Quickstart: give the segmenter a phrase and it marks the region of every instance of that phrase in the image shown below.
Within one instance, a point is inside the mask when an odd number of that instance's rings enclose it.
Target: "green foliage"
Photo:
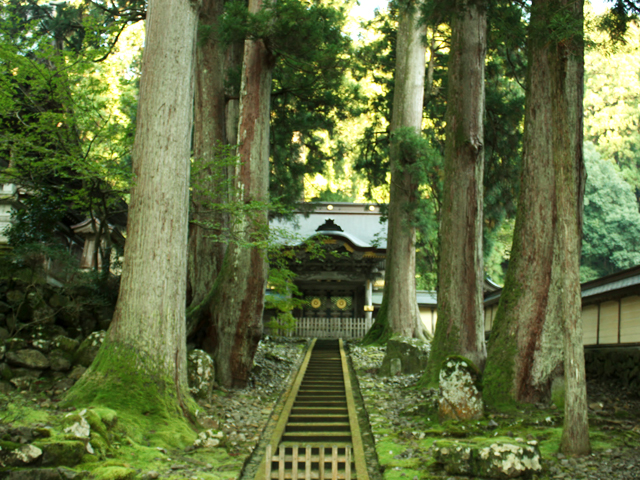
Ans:
[[[68,4],[38,6],[30,2],[13,2],[3,14],[0,33],[0,127],[3,133],[0,143],[0,151],[6,160],[0,161],[0,181],[20,184],[32,198],[23,200],[25,209],[16,215],[16,232],[10,235],[13,245],[26,241],[42,241],[65,209],[71,208],[82,214],[103,220],[103,225],[124,208],[122,198],[130,183],[130,151],[132,138],[130,123],[120,107],[135,98],[135,85],[126,80],[117,82],[117,87],[105,81],[107,66],[96,62],[111,49],[113,29],[96,9],[84,5],[72,6]],[[113,97],[114,87],[120,92],[121,98]]]
[[[218,35],[221,41],[229,43],[247,38],[263,41],[273,57],[274,65],[271,99],[270,196],[289,206],[301,200],[304,192],[303,176],[320,173],[332,167],[339,171],[349,149],[348,143],[336,135],[336,127],[342,121],[359,113],[359,87],[347,78],[351,39],[341,31],[346,23],[345,6],[338,1],[312,2],[297,0],[270,2],[258,14],[249,14],[244,2],[230,2],[222,18],[219,31],[211,33]]]
[[[499,254],[507,250],[503,242],[502,225],[514,218],[522,154],[522,141],[524,106],[524,79],[526,64],[525,48],[526,34],[526,11],[511,2],[490,2],[486,72],[485,138],[484,213],[485,220],[484,249],[488,270],[501,273],[504,260]],[[426,215],[420,214],[426,221],[418,227],[417,256],[418,288],[435,288],[438,244],[437,243],[441,176],[441,160],[444,150],[444,136],[447,83],[447,68],[450,31],[447,25],[450,5],[445,6],[436,0],[423,3],[423,14],[427,21],[428,31],[426,40],[428,58],[423,127],[423,135],[428,141],[430,150],[440,155],[429,154],[430,163],[425,164],[426,175],[421,178],[423,200],[431,202]],[[395,67],[395,39],[398,15],[397,5],[391,4],[387,15],[379,15],[366,26],[379,34],[375,39],[361,46],[355,53],[354,76],[358,79],[369,78],[381,87],[381,94],[370,99],[368,104],[371,120],[359,145],[360,153],[357,166],[365,174],[370,186],[368,194],[373,195],[371,186],[388,184],[391,107],[393,92],[393,71]]]
[[[585,95],[584,99],[585,117],[585,140],[591,141],[602,157],[616,163],[620,169],[624,179],[633,186],[636,198],[640,198],[640,135],[637,108],[637,93],[640,88],[640,29],[637,22],[630,22],[626,37],[626,43],[610,45],[602,34],[592,33],[591,37],[596,45],[585,53]]]
[[[586,281],[640,264],[640,214],[632,188],[623,178],[621,171],[613,162],[602,159],[590,142],[585,147],[585,163],[588,175],[585,191],[583,236],[581,266],[581,280]]]

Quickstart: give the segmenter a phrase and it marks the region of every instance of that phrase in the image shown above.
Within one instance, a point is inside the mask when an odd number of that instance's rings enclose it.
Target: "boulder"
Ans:
[[[84,454],[88,451],[84,441],[78,440],[48,440],[35,442],[35,445],[43,451],[42,466],[74,466],[80,463]]]
[[[10,380],[10,383],[15,386],[18,390],[24,391],[25,390],[29,390],[29,389],[31,385],[36,379],[37,378],[21,376],[19,377],[15,377]]]
[[[215,381],[215,371],[213,359],[207,353],[202,350],[195,349],[188,353],[188,381],[191,393],[197,398],[207,399],[211,396]]]
[[[434,457],[437,463],[441,464],[448,474],[485,478],[505,479],[523,477],[530,477],[532,474],[542,472],[541,456],[536,441],[525,443],[516,439],[516,441],[504,442],[495,442],[488,445],[479,445],[470,443],[458,442],[438,441],[434,446]]]
[[[51,370],[55,372],[65,372],[71,370],[71,355],[60,349],[55,349],[49,354],[48,358],[50,365]]]
[[[90,334],[80,345],[75,355],[75,364],[81,365],[85,367],[89,367],[95,358],[104,340],[106,333],[105,331],[98,331]]]
[[[3,441],[1,445],[2,449],[0,451],[0,464],[3,464],[7,466],[18,467],[25,466],[33,463],[41,457],[43,453],[41,449],[33,445],[28,444],[24,445]]]
[[[44,354],[35,349],[22,349],[15,351],[10,351],[6,353],[6,360],[10,365],[18,367],[23,367],[31,369],[45,369],[50,367],[49,362]]]
[[[483,416],[483,402],[479,387],[480,373],[470,360],[459,356],[449,356],[443,361],[439,376],[439,415],[442,420],[465,420],[478,419]]]
[[[409,374],[421,373],[426,367],[429,355],[429,344],[415,339],[398,337],[390,339],[387,343],[387,350],[378,374],[384,376],[394,375],[398,373]]]
[[[75,381],[79,380],[84,373],[86,372],[87,368],[79,365],[74,367],[73,368],[69,374],[68,377],[70,380]]]

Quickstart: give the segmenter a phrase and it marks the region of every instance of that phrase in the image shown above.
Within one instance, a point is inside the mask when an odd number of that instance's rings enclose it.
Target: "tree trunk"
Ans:
[[[553,95],[550,81],[551,71],[550,59],[553,47],[548,41],[548,15],[538,2],[532,9],[528,46],[528,57],[527,95],[525,112],[524,155],[517,215],[509,267],[497,314],[492,327],[487,364],[484,376],[484,398],[489,405],[498,405],[514,400],[521,402],[539,402],[549,399],[551,383],[561,364],[563,350],[561,325],[557,316],[559,297],[551,280],[557,277],[559,265],[553,264],[559,208],[553,157]]]
[[[397,36],[395,80],[391,130],[391,147],[390,156],[391,178],[388,218],[387,249],[383,304],[370,331],[364,339],[365,343],[384,342],[393,334],[411,338],[422,335],[422,324],[416,308],[415,257],[416,232],[412,220],[412,210],[419,196],[418,183],[407,168],[417,160],[403,155],[398,134],[407,129],[417,136],[421,135],[425,73],[425,44],[426,26],[419,22],[419,2],[410,2],[400,13]]]
[[[480,368],[484,365],[485,356],[483,312],[483,258],[482,249],[484,140],[483,124],[484,104],[484,69],[486,45],[486,6],[483,2],[459,1],[456,7],[451,24],[452,33],[449,66],[449,86],[446,119],[446,135],[444,169],[443,200],[441,215],[439,272],[438,277],[438,319],[432,346],[431,357],[423,381],[429,384],[437,383],[441,364],[448,355],[457,354],[468,358]]]
[[[581,306],[579,270],[582,224],[582,206],[585,178],[582,154],[583,44],[583,0],[533,0],[529,37],[529,65],[524,140],[524,162],[511,260],[497,315],[492,329],[488,360],[484,376],[484,395],[486,403],[498,405],[510,402],[539,402],[549,399],[551,381],[562,369],[564,351],[565,392],[565,425],[561,449],[568,454],[583,454],[589,452],[584,355],[582,343]],[[555,31],[549,26],[557,24],[556,16],[567,14],[577,22],[564,32]]]
[[[147,34],[144,52],[134,156],[134,182],[129,209],[126,250],[119,297],[112,323],[98,355],[88,371],[74,387],[67,398],[74,403],[98,403],[141,415],[150,412],[165,419],[180,418],[189,413],[189,396],[186,379],[185,315],[187,226],[190,147],[193,106],[193,77],[197,12],[192,1],[150,0],[147,17]]]
[[[205,339],[204,348],[213,355],[216,364],[217,380],[224,386],[243,387],[248,380],[256,348],[262,333],[262,316],[267,275],[266,251],[255,243],[264,238],[268,227],[267,210],[269,171],[269,123],[271,82],[274,59],[262,40],[246,40],[244,50],[238,134],[238,154],[240,161],[237,170],[239,201],[247,207],[245,212],[238,215],[233,219],[233,229],[238,239],[228,245],[227,257],[221,274],[224,278],[213,304],[212,320]],[[262,7],[262,0],[250,0],[249,11],[256,14]]]
[[[229,98],[233,93],[224,85],[229,69],[241,66],[242,58],[242,45],[223,46],[214,35],[220,17],[223,13],[226,0],[205,0],[201,9],[199,20],[201,27],[196,54],[196,66],[194,136],[194,163],[196,168],[192,176],[192,189],[190,211],[188,283],[188,304],[187,336],[192,336],[197,330],[211,321],[211,299],[215,282],[222,268],[222,264],[228,241],[228,231],[230,223],[228,205],[233,202],[232,185],[236,169],[232,165],[234,152],[226,146],[235,145],[237,138],[238,100]],[[195,337],[196,343],[201,344],[201,338]],[[197,314],[190,314],[197,308]]]
[[[192,176],[192,185],[189,232],[188,301],[191,306],[198,305],[207,297],[220,270],[225,249],[223,243],[212,236],[221,236],[227,222],[220,210],[215,208],[216,204],[228,201],[220,181],[227,178],[225,169],[220,158],[221,148],[226,142],[226,127],[225,116],[226,104],[224,83],[225,79],[225,50],[210,32],[215,29],[224,10],[224,0],[204,0],[200,11],[199,22],[200,26],[196,54],[195,80],[194,145],[193,144],[195,170]],[[188,334],[192,333],[200,321],[206,321],[208,309],[203,307],[201,316],[188,320]]]
[[[567,16],[576,22],[568,32],[555,43],[551,58],[551,75],[553,116],[552,123],[553,131],[554,165],[556,173],[556,190],[558,194],[558,228],[556,232],[557,247],[554,256],[554,263],[558,265],[558,276],[552,279],[555,290],[558,294],[558,317],[563,325],[565,388],[565,419],[560,448],[563,453],[570,455],[587,455],[590,449],[587,409],[587,399],[581,309],[580,264],[585,174],[583,151],[584,16],[583,11],[584,0],[549,0],[555,16]],[[548,23],[552,25],[558,23],[552,19]]]

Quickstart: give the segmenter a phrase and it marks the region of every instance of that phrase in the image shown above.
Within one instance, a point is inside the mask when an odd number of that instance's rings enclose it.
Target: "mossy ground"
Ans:
[[[73,470],[89,472],[95,480],[142,480],[148,472],[158,472],[161,479],[218,480],[229,480],[238,478],[247,458],[255,446],[286,381],[304,349],[304,344],[285,340],[265,340],[259,347],[255,360],[258,367],[252,374],[252,385],[243,390],[234,391],[214,390],[209,398],[193,401],[193,409],[199,425],[170,416],[162,406],[149,405],[147,400],[131,394],[129,399],[121,398],[110,399],[108,406],[96,399],[107,398],[108,388],[100,389],[102,397],[77,395],[72,404],[64,404],[65,391],[53,381],[42,378],[23,391],[15,390],[8,394],[0,394],[0,446],[5,452],[28,444],[77,441],[66,429],[84,421],[90,426],[90,443],[94,453],[84,452],[80,458],[74,457],[74,465],[65,465]],[[210,448],[192,448],[198,433],[208,429],[225,432],[220,446]],[[138,410],[126,408],[128,402],[136,402]],[[123,387],[133,385],[128,378]],[[0,478],[4,472],[0,465]],[[33,438],[22,438],[24,434]]]
[[[90,442],[94,450],[94,454],[85,453],[79,464],[66,465],[67,459],[61,457],[59,464],[68,466],[75,471],[86,471],[92,474],[96,480],[139,480],[145,472],[154,471],[161,473],[165,479],[231,480],[237,478],[243,466],[244,457],[229,450],[224,443],[221,447],[205,449],[190,449],[193,440],[185,439],[179,430],[176,436],[170,439],[172,422],[165,422],[152,429],[140,430],[148,427],[149,420],[131,421],[132,416],[120,416],[119,412],[108,408],[90,408],[86,409],[61,408],[56,405],[45,407],[47,401],[46,396],[17,392],[10,395],[0,395],[0,403],[3,407],[0,417],[0,441],[5,447],[22,445],[10,441],[11,434],[21,427],[46,429],[46,437],[32,440],[35,445],[53,443],[60,445],[77,442],[65,429],[83,416],[91,426]],[[192,437],[196,438],[195,430]]]
[[[517,437],[526,441],[537,440],[545,469],[538,479],[565,478],[587,478],[574,473],[572,459],[567,460],[558,454],[562,434],[563,412],[553,405],[511,406],[507,409],[488,409],[483,419],[476,421],[439,423],[434,405],[434,392],[418,385],[418,375],[389,378],[380,378],[371,373],[371,368],[358,370],[357,360],[354,362],[376,443],[376,450],[384,478],[389,480],[438,479],[450,477],[434,460],[431,448],[435,442],[464,442],[482,446],[498,442],[512,443]],[[626,452],[632,458],[640,452],[640,400],[610,403],[601,411],[590,410],[590,437],[593,454],[584,461],[586,470],[594,472],[597,478],[608,478],[597,471],[601,462],[609,458],[610,452]],[[595,400],[597,389],[593,386],[591,400]]]

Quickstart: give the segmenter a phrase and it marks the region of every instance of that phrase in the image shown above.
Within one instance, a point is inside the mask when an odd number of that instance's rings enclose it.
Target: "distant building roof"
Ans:
[[[437,294],[435,291],[417,290],[416,293],[417,301],[418,305],[423,306],[437,306]],[[380,306],[382,302],[383,292],[381,291],[377,291],[372,293],[372,303],[376,306]]]
[[[616,291],[632,288],[640,286],[640,265],[626,270],[602,277],[598,279],[586,282],[581,285],[583,302],[592,297],[601,296],[611,294]]]
[[[281,243],[292,245],[297,245],[314,236],[323,235],[345,238],[356,247],[386,249],[387,243],[386,237],[387,231],[387,221],[381,221],[382,217],[378,204],[360,204],[336,202],[315,202],[311,204],[307,204],[296,213],[293,219],[287,220],[277,218],[270,221],[270,225],[275,231],[275,235],[280,238]],[[305,209],[311,207],[310,211]]]
[[[629,290],[637,290],[640,295],[640,265],[629,269],[605,276],[598,279],[592,280],[581,284],[581,293],[583,304],[601,301],[603,297],[619,298],[622,295],[628,294]],[[485,297],[485,306],[498,303],[502,290],[502,288],[493,292],[487,293]]]

